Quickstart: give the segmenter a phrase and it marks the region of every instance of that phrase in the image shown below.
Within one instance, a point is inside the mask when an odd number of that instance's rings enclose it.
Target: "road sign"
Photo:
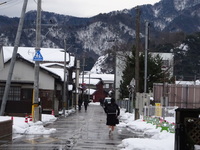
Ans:
[[[35,54],[34,58],[33,56],[33,61],[43,61],[43,57],[40,52],[39,49]]]

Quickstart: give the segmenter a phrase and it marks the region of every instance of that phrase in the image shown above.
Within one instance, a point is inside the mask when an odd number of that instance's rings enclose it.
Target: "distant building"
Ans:
[[[81,87],[82,82],[84,83],[87,91],[89,90],[89,89],[93,91],[93,93],[90,92],[90,99],[91,99],[95,102],[99,102],[100,99],[104,99],[108,94],[110,90],[113,90],[114,78],[114,74],[89,74],[89,73],[84,75],[84,79],[83,81],[82,74],[79,79],[79,84]],[[85,93],[87,94],[89,93]]]

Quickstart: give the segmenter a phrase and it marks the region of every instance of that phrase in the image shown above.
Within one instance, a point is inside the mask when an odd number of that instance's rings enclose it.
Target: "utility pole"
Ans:
[[[84,84],[84,74],[85,60],[85,53],[84,51],[83,58],[83,64],[82,68],[83,66],[82,71],[82,88],[81,99],[83,103],[84,97],[84,88],[83,90],[84,86],[83,88]]]
[[[63,90],[63,113],[65,116],[66,104],[66,100],[67,102],[66,95],[66,41],[64,38],[64,77]]]
[[[117,94],[117,63],[118,65],[117,60],[118,62],[117,55],[117,50],[115,45],[114,61],[114,97],[116,101],[118,97],[117,96],[118,92]]]
[[[149,24],[148,20],[145,24],[145,56],[144,69],[145,67],[144,72],[144,93],[147,93],[147,64],[148,66],[147,62],[148,50],[149,46],[148,48],[149,34]]]
[[[25,14],[28,1],[29,0],[24,0],[23,6],[21,14],[20,21],[18,27],[17,34],[15,40],[14,48],[11,60],[10,67],[7,79],[4,93],[2,101],[0,115],[3,116],[4,114],[7,101],[10,88],[11,80],[12,80],[12,76],[13,72],[16,59],[18,48],[21,36],[23,26],[24,22]]]
[[[90,76],[91,74],[89,72],[89,78],[88,91],[88,103],[90,100]]]
[[[119,85],[117,85],[118,81],[117,82],[118,77],[117,76],[119,71],[119,67],[117,66],[119,62],[117,61],[119,61],[118,58],[118,52],[116,44],[118,43],[116,43],[117,39],[115,37],[114,39],[110,39],[106,41],[109,42],[114,42],[113,51],[114,49],[114,64],[113,68],[115,69],[113,69],[114,75],[114,86],[113,84],[114,88],[113,86],[114,92],[115,93],[111,96],[116,100],[120,97],[118,97],[119,93],[118,94],[119,90]]]
[[[76,79],[75,82],[76,90],[75,94],[76,92],[75,104],[75,108],[76,110],[76,106],[78,103],[79,93],[77,92],[79,92],[78,88],[79,84],[79,76],[80,64],[80,60],[76,60]]]
[[[35,61],[34,76],[34,83],[33,100],[32,110],[33,120],[35,122],[41,120],[39,106],[39,65],[40,61]],[[36,32],[36,44],[35,51],[37,54],[40,50],[41,42],[41,0],[38,0],[37,3],[37,15]]]
[[[139,74],[140,70],[139,65],[139,59],[140,43],[140,11],[139,6],[137,6],[136,11],[137,11],[136,16],[136,45],[135,60],[135,99],[136,97],[136,93],[139,92]],[[139,119],[139,112],[138,108],[135,107],[135,120],[138,119]]]
[[[82,85],[84,82],[84,73],[85,61],[85,51],[83,55],[83,60],[82,73]]]

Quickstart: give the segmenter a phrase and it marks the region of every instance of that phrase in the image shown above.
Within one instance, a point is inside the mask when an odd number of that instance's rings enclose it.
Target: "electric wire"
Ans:
[[[23,4],[23,0],[5,0],[7,1],[3,0],[5,1],[1,2],[0,3],[5,3],[1,5],[0,6],[1,11],[2,10],[9,9],[12,7],[16,6],[20,4]]]
[[[10,9],[12,7],[16,6],[20,4],[23,4],[23,0],[0,0],[0,8],[1,10]],[[34,0],[34,2],[36,5],[37,8],[37,2],[38,4],[37,0]],[[42,11],[44,10],[42,9],[41,9]]]
[[[2,5],[8,2],[1,2],[0,5]]]

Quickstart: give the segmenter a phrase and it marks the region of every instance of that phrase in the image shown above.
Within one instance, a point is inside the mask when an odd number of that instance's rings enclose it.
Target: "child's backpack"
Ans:
[[[107,113],[110,114],[116,114],[117,109],[116,106],[117,105],[108,104],[107,107]]]

